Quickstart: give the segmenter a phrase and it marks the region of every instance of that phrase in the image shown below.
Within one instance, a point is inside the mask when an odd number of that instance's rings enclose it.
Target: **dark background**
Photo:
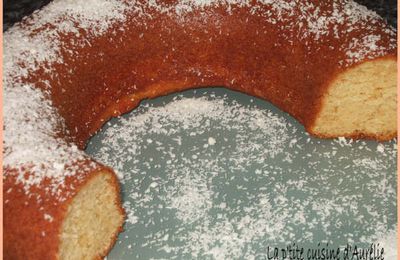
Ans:
[[[14,23],[22,19],[22,17],[27,15],[31,13],[35,10],[41,7],[50,2],[50,0],[3,0],[3,6],[4,10],[3,17],[3,30],[7,29]],[[358,2],[377,12],[383,17],[392,25],[397,28],[397,0],[355,0]]]

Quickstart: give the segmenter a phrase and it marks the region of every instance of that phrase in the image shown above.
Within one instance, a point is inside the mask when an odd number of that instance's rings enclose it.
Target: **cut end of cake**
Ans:
[[[124,214],[120,204],[119,188],[115,176],[106,171],[101,171],[89,180],[80,190],[69,205],[60,235],[60,244],[59,259],[100,259],[106,255],[114,243],[118,234],[121,230],[124,219]]]
[[[368,138],[382,141],[394,138],[397,134],[397,62],[395,58],[383,58],[365,62],[350,68],[336,76],[329,87],[327,92],[323,98],[320,111],[310,132],[321,137],[336,137],[338,136],[360,138]]]

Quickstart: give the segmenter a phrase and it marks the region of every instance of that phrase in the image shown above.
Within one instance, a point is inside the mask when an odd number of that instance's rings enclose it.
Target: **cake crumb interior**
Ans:
[[[116,234],[123,222],[123,214],[118,205],[118,188],[116,190],[114,177],[110,173],[102,171],[95,176],[79,191],[69,206],[62,228],[60,240],[60,248],[59,259],[99,259],[105,255],[114,242]]]
[[[384,137],[382,139],[391,139],[397,132],[396,108],[397,104],[397,62],[393,59],[377,59],[379,60],[368,61],[349,69],[341,74],[333,81],[326,94],[323,101],[322,109],[318,115],[312,132],[316,134],[329,137],[340,136],[358,136],[361,132],[368,136]]]

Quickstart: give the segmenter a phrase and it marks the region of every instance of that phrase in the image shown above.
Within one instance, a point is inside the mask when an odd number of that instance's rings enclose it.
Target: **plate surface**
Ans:
[[[86,151],[100,161],[116,169],[121,178],[123,199],[128,216],[125,228],[107,259],[264,259],[268,256],[273,256],[274,248],[304,248],[303,256],[312,253],[321,256],[325,249],[336,250],[339,246],[342,254],[346,245],[365,247],[396,227],[396,142],[353,141],[342,138],[331,140],[322,140],[309,136],[297,121],[268,102],[239,93],[220,88],[209,88],[189,91],[143,102],[139,108],[119,118],[111,120],[90,142]]]

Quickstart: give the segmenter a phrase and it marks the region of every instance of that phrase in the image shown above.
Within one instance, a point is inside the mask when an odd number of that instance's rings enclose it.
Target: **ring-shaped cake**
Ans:
[[[4,35],[4,167],[4,259],[98,259],[106,255],[111,248],[123,224],[124,214],[120,200],[118,181],[113,171],[88,157],[82,150],[90,137],[108,120],[129,111],[137,106],[141,100],[197,87],[222,86],[267,100],[291,115],[304,125],[309,133],[322,138],[343,137],[388,140],[396,136],[396,31],[376,14],[350,0],[319,1],[315,0],[175,0],[133,1],[113,0],[63,1],[57,0],[10,28]]]

